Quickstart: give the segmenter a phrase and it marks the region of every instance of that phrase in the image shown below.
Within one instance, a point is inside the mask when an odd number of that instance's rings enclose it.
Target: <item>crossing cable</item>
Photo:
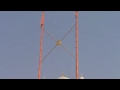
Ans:
[[[63,36],[63,38],[61,38],[61,41],[72,31],[76,24]]]
[[[48,53],[43,59],[40,63],[53,51],[56,47],[58,45],[55,45]],[[63,40],[70,32],[71,31],[72,31],[75,26],[75,24],[63,37],[61,40]],[[75,58],[75,56],[67,49],[62,45],[60,46],[72,56]],[[45,33],[47,33],[49,37],[51,37],[56,43],[56,39],[45,30],[44,29]]]

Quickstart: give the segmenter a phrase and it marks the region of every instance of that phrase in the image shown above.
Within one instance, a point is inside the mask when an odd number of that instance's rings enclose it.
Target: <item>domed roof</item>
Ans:
[[[69,78],[64,76],[64,74],[62,74],[61,77],[57,78],[60,79],[69,79]]]
[[[84,77],[80,77],[79,79],[84,79]]]
[[[81,77],[80,75],[79,79],[84,79],[84,78],[81,73]]]

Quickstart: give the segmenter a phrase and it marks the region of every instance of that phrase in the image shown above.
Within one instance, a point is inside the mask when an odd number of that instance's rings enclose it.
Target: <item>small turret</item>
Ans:
[[[80,79],[84,79],[83,75],[82,77],[82,72],[81,75],[79,78]]]
[[[69,79],[69,78],[64,76],[64,74],[62,74],[61,77],[57,78],[60,79]]]

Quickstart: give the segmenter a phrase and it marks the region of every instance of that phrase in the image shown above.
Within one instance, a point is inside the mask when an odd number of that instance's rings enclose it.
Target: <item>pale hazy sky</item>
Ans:
[[[94,11],[79,11],[79,69],[80,73],[82,73],[84,77],[88,79],[95,78],[101,79],[102,78],[120,78],[120,22],[120,12]],[[37,78],[38,64],[39,57],[40,37],[40,27],[41,11],[7,11],[5,12],[1,11],[0,14],[0,78],[33,78],[31,79]],[[66,51],[60,47],[58,47],[43,61],[42,68],[42,79],[45,75],[46,78],[58,78],[63,72],[67,77],[71,78],[75,78],[75,62],[74,58],[69,55]],[[45,14],[45,30],[55,37],[57,39],[61,39],[64,35],[75,23],[75,12],[73,11],[46,11]],[[63,45],[67,48],[73,53],[75,54],[75,27],[62,42]],[[43,56],[45,56],[52,48],[55,44],[55,42],[45,33],[43,49]]]

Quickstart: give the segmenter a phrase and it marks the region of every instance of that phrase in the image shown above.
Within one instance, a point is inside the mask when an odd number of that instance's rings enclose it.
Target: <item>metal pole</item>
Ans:
[[[41,72],[42,62],[42,47],[43,41],[44,29],[44,11],[42,11],[42,16],[41,23],[41,27],[42,31],[41,29],[40,42],[40,55],[39,60],[38,73],[38,78],[39,80],[41,76]]]
[[[78,11],[75,12],[76,20],[76,79],[79,79],[79,68],[78,63],[79,65],[78,60]]]

